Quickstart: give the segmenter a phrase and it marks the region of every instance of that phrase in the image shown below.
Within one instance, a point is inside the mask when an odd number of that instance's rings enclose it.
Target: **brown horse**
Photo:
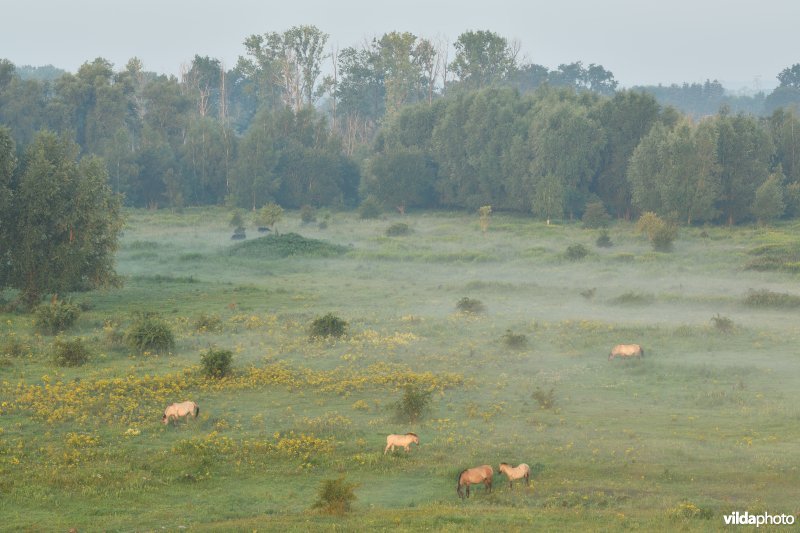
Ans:
[[[608,358],[609,361],[616,357],[627,358],[638,357],[640,358],[644,356],[644,350],[639,344],[621,344],[613,347]]]
[[[386,437],[386,446],[384,452],[385,455],[389,450],[394,451],[394,447],[403,447],[407,453],[408,452],[412,443],[419,445],[419,437],[414,433],[410,432],[404,435],[391,434]]]
[[[459,473],[457,480],[457,493],[463,500],[462,486],[466,486],[466,497],[469,497],[471,484],[484,483],[487,492],[491,492],[492,484],[493,470],[490,465],[482,465],[482,466],[466,469]]]
[[[161,422],[166,425],[171,422],[176,422],[179,418],[191,416],[195,419],[199,414],[199,407],[194,401],[186,401],[179,403],[173,403],[166,408]]]
[[[512,480],[524,478],[527,486],[530,485],[529,479],[530,475],[530,467],[524,463],[520,464],[516,467],[512,467],[507,463],[500,463],[498,470],[498,474],[503,473],[508,477],[510,488],[513,488]]]

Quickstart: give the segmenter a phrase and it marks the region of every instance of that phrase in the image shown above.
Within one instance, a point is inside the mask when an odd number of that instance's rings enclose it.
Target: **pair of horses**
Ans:
[[[464,494],[461,487],[466,487],[466,496],[468,499],[470,492],[470,485],[475,484],[483,483],[488,493],[491,492],[494,471],[490,465],[484,465],[467,469],[460,472],[457,478],[457,493],[463,500]],[[513,467],[507,463],[500,463],[498,470],[498,474],[505,474],[509,481],[510,488],[513,488],[513,480],[524,478],[527,486],[530,486],[530,468],[527,464],[523,463]]]

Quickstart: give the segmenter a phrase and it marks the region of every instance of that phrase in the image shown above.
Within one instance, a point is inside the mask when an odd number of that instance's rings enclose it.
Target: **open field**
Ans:
[[[485,236],[473,214],[423,213],[360,221],[354,213],[332,213],[326,228],[300,222],[299,213],[289,213],[276,229],[342,246],[341,252],[309,249],[284,257],[250,226],[245,246],[230,240],[229,212],[219,209],[188,209],[182,214],[131,210],[118,258],[118,272],[127,278],[123,288],[71,296],[86,309],[66,336],[82,336],[94,354],[83,367],[58,367],[51,361],[54,337],[37,333],[31,314],[0,314],[0,530],[84,531],[202,530],[445,530],[716,530],[724,528],[723,516],[731,511],[797,515],[800,480],[800,354],[800,308],[792,300],[748,306],[749,290],[800,296],[797,273],[747,269],[759,247],[797,247],[799,226],[682,229],[671,253],[657,253],[624,221],[609,229],[613,247],[596,248],[597,232],[572,224],[546,225],[521,217],[495,215]],[[137,354],[119,341],[136,311],[158,311],[171,325],[178,341],[170,355]],[[456,475],[465,467],[502,462],[531,464],[535,474],[530,489],[496,475],[492,494],[474,486],[471,499],[461,503],[455,493]],[[340,517],[312,509],[323,481],[340,477],[357,484],[352,512]],[[398,421],[394,408],[407,382],[434,392],[428,413],[414,424]],[[200,373],[200,353],[212,346],[234,350],[234,375],[218,381]],[[309,340],[309,323],[330,311],[349,322],[348,335],[336,341]],[[173,427],[160,424],[165,405],[186,399],[198,401],[201,416]],[[422,445],[383,456],[386,433],[418,432]],[[642,361],[606,360],[613,344],[633,342],[645,347]],[[486,312],[473,315],[457,312],[456,305],[464,296],[483,302]],[[583,244],[590,254],[576,262],[564,258],[568,245]],[[408,235],[387,238],[385,229],[401,220],[412,228]],[[509,334],[525,337],[524,346],[508,347]]]

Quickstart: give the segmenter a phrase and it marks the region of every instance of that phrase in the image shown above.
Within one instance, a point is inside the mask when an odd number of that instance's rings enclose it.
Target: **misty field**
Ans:
[[[597,247],[599,232],[571,222],[549,225],[523,217],[495,214],[484,234],[476,214],[428,212],[363,221],[353,212],[317,213],[317,222],[303,223],[298,212],[289,212],[266,238],[249,223],[245,240],[231,240],[230,212],[222,209],[187,209],[183,214],[129,210],[117,262],[123,288],[70,295],[82,311],[75,325],[58,336],[42,333],[30,313],[0,314],[0,529],[15,530],[297,530],[319,529],[464,530],[723,530],[723,516],[734,511],[797,515],[800,453],[800,284],[800,225],[681,228],[671,253],[656,253],[630,222],[617,222],[607,230],[612,246]],[[534,473],[529,487],[496,474],[492,493],[474,485],[468,501],[456,496],[456,476],[464,467],[527,462]],[[171,353],[137,353],[124,341],[136,316],[156,311],[175,334]],[[324,481],[336,479],[355,485],[351,511],[336,515],[317,505]],[[232,350],[232,374],[220,379],[203,375],[200,355],[211,348]],[[53,361],[57,345],[78,336],[91,354],[82,366],[62,366]],[[160,422],[166,404],[187,399],[200,404],[200,417],[167,427]],[[398,404],[408,387],[429,395],[428,410],[416,421],[404,420]],[[348,323],[341,338],[311,338],[309,325],[330,312]],[[383,455],[386,434],[417,432],[421,445]],[[619,343],[641,343],[644,359],[607,361],[611,347]]]

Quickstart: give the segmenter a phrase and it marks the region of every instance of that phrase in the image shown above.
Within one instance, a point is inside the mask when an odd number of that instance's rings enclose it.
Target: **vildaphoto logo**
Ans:
[[[727,515],[723,515],[724,521],[726,525],[754,525],[759,528],[762,525],[794,525],[796,516],[783,514],[777,515],[771,515],[767,513],[759,514],[751,514],[748,512],[741,513],[737,511]]]

